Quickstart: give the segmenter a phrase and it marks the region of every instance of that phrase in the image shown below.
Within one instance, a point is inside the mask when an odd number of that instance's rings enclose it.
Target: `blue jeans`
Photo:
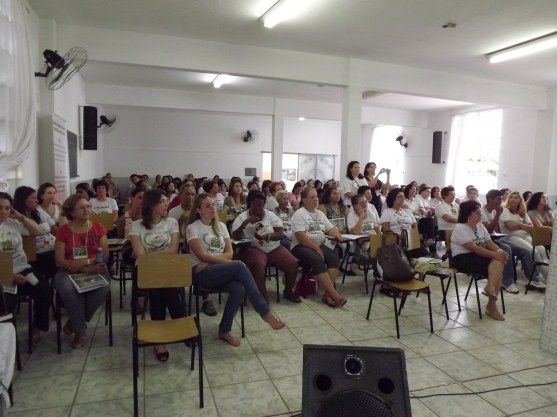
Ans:
[[[505,288],[509,286],[514,283],[514,269],[513,256],[513,252],[510,246],[505,242],[498,240],[494,242],[497,246],[508,254],[509,258],[508,262],[504,265],[503,274],[502,284]]]
[[[529,279],[531,275],[534,268],[534,260],[532,254],[531,245],[528,245],[526,242],[519,238],[514,236],[509,236],[501,240],[511,248],[513,256],[518,257],[524,269],[525,274],[527,279]],[[540,279],[539,273],[536,272],[533,277],[533,281],[539,281]]]
[[[269,306],[264,298],[259,291],[252,275],[248,268],[242,263],[236,262],[210,265],[198,274],[193,267],[193,282],[200,287],[211,289],[221,289],[229,293],[221,321],[219,325],[219,334],[225,334],[231,331],[234,318],[246,295],[252,304],[256,312],[263,316],[270,312]]]

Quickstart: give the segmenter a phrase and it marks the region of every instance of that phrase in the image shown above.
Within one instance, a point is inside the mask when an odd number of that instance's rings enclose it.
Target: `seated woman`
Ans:
[[[346,303],[346,299],[341,296],[334,287],[334,284],[339,272],[340,259],[334,251],[325,245],[326,235],[330,236],[340,241],[344,240],[341,234],[321,211],[317,209],[318,205],[317,192],[313,187],[302,191],[302,207],[295,212],[291,219],[293,235],[292,239],[291,252],[301,263],[304,267],[308,267],[316,276],[317,281],[324,290],[322,301],[332,307],[343,307]]]
[[[276,192],[282,190],[283,188],[281,183],[279,182],[272,182],[269,188],[270,195],[267,199],[265,205],[265,209],[270,210],[268,211],[273,211],[278,207],[278,203],[275,197]]]
[[[527,204],[527,213],[532,223],[536,227],[540,227],[544,226],[549,227],[553,227],[554,217],[552,212],[548,204],[548,200],[546,195],[542,192],[537,192],[532,194]]]
[[[519,192],[510,192],[507,202],[499,219],[499,225],[501,232],[508,235],[506,240],[525,249],[528,253],[532,254],[532,244],[531,233],[534,227],[526,211],[526,206]],[[532,290],[545,291],[546,287],[540,278],[539,274],[535,273],[530,286]],[[535,260],[545,260],[545,247],[538,247],[535,253]],[[548,276],[548,268],[545,266],[538,266],[539,269],[546,280]]]
[[[49,283],[40,270],[29,265],[23,246],[22,236],[37,236],[43,234],[43,229],[34,221],[16,210],[12,206],[13,201],[10,195],[4,192],[0,192],[0,252],[9,251],[13,252],[13,283],[17,285],[19,294],[28,294],[33,300],[33,328],[28,330],[32,333],[33,344],[38,343],[43,333],[49,330],[49,310],[52,298],[52,293]],[[5,293],[8,310],[13,314],[16,302],[15,294]]]
[[[68,219],[68,223],[59,228],[56,236],[55,251],[56,264],[59,269],[54,278],[54,286],[63,301],[69,319],[64,326],[63,330],[66,335],[75,334],[71,345],[75,350],[84,346],[85,342],[87,324],[91,319],[98,308],[104,303],[110,292],[110,284],[84,293],[78,293],[68,275],[82,273],[100,273],[109,284],[111,279],[106,263],[109,255],[108,241],[106,235],[106,229],[100,223],[94,223],[89,220],[91,209],[86,198],[75,193],[66,199],[62,207],[62,215]],[[96,263],[95,260],[98,250],[102,249],[105,262]]]
[[[290,250],[290,248],[292,237],[292,232],[291,219],[294,213],[293,209],[289,207],[289,198],[288,193],[284,190],[280,190],[274,195],[278,203],[278,207],[274,209],[274,213],[278,216],[282,223],[283,227],[284,236],[281,240],[281,244],[287,249]]]
[[[347,220],[347,226],[350,233],[356,235],[364,235],[368,236],[374,234],[381,234],[380,227],[380,219],[376,209],[363,195],[359,194],[352,197],[351,201],[353,209],[348,215]],[[367,264],[369,259],[369,239],[365,238],[366,242],[361,242],[355,250],[355,254],[356,262],[361,265]]]
[[[117,220],[118,212],[118,206],[116,201],[107,195],[108,185],[105,181],[98,181],[94,183],[94,187],[97,197],[89,199],[89,204],[91,207],[91,212],[96,214],[99,213],[113,213],[115,222]]]
[[[444,230],[453,230],[457,223],[459,206],[455,201],[456,194],[454,187],[450,186],[441,188],[441,197],[442,201],[434,208],[441,240],[444,240]]]
[[[145,254],[155,252],[159,254],[172,253],[178,253],[179,237],[178,222],[173,218],[167,217],[168,200],[162,190],[153,190],[144,191],[141,209],[142,219],[134,221],[129,235],[134,255],[136,259]],[[184,317],[186,313],[185,307],[178,288],[158,288],[149,290],[150,314],[152,320],[165,320],[167,308],[173,319]],[[165,345],[156,345],[154,348],[157,359],[161,362],[168,362],[169,354]]]
[[[225,198],[224,205],[228,210],[228,214],[234,216],[234,218],[240,213],[247,209],[247,201],[246,196],[243,191],[243,184],[239,177],[231,180],[227,197]]]
[[[46,220],[50,225],[51,233],[55,235],[59,226],[64,225],[67,221],[61,214],[62,203],[58,200],[57,191],[54,185],[50,183],[42,183],[37,190],[37,196],[39,205],[37,209],[42,218]]]
[[[51,222],[45,217],[41,215],[38,209],[38,204],[37,193],[33,188],[25,186],[20,186],[15,190],[14,197],[14,209],[31,219],[39,225],[43,231],[41,235],[36,237],[35,241],[35,245],[37,253],[36,258],[32,265],[38,269],[48,278],[53,277],[57,270],[54,258],[54,252],[53,252],[55,237],[51,231]]]
[[[165,194],[169,202],[172,202],[177,196],[178,198],[178,194],[176,191],[175,184],[172,182],[170,182],[166,185]]]
[[[350,211],[350,210],[343,202],[340,191],[335,187],[329,187],[324,192],[321,199],[321,204],[319,205],[319,209],[338,230],[341,233],[347,233],[346,221],[346,217]]]
[[[418,224],[418,227],[422,240],[429,249],[432,255],[436,253],[436,246],[434,241],[435,235],[435,220],[433,216],[434,210],[424,205],[425,198],[416,194],[416,187],[411,183],[404,188],[405,201],[403,207],[410,209]],[[429,197],[429,187],[422,187],[421,190],[423,195]]]
[[[186,237],[191,253],[193,269],[193,281],[197,286],[210,289],[221,289],[229,293],[220,324],[218,337],[224,341],[235,347],[239,347],[242,342],[231,334],[233,320],[246,295],[249,299],[255,310],[273,329],[280,330],[286,325],[272,313],[264,298],[259,291],[252,275],[247,267],[240,261],[232,260],[233,251],[230,237],[226,226],[218,220],[217,211],[213,197],[208,194],[204,193],[197,196],[190,214],[189,224],[186,230]]]
[[[298,210],[301,199],[301,192],[303,188],[302,184],[300,182],[296,182],[293,187],[288,199],[289,202],[293,210]]]
[[[251,239],[251,245],[240,249],[238,258],[245,263],[252,274],[259,290],[268,303],[268,297],[266,287],[265,271],[266,265],[275,266],[284,273],[285,287],[283,297],[295,303],[301,302],[299,296],[293,293],[293,289],[295,284],[298,266],[298,261],[280,242],[284,235],[282,222],[274,213],[264,208],[266,197],[261,191],[251,191],[247,197],[248,210],[242,213],[237,217],[232,226],[232,235],[235,240]]]
[[[405,230],[410,234],[410,229],[417,227],[417,223],[410,209],[403,208],[404,202],[404,196],[402,188],[395,188],[388,193],[386,202],[387,206],[383,211],[380,219],[383,233],[393,232],[398,236],[402,236],[402,231]],[[414,259],[422,256],[428,256],[429,252],[424,248],[418,248],[410,251],[410,254]]]
[[[454,265],[460,272],[480,275],[488,277],[488,283],[484,290],[488,294],[489,300],[485,312],[489,316],[495,320],[506,320],[497,309],[496,302],[501,289],[504,265],[510,260],[508,254],[493,243],[487,230],[481,221],[481,204],[472,200],[461,203],[457,223],[452,233],[451,242],[452,257]]]

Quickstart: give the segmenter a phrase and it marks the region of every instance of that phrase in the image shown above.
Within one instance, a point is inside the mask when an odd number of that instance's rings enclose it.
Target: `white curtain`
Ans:
[[[29,156],[31,143],[35,136],[36,128],[36,105],[34,99],[35,91],[34,72],[31,47],[31,36],[27,12],[22,0],[0,0],[0,179],[8,172],[16,168]]]

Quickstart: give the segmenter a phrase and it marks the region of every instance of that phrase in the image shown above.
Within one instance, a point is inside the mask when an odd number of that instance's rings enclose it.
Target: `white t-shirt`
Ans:
[[[291,217],[289,213],[290,213],[292,209],[288,209],[288,212],[281,211],[277,208],[274,212],[278,217],[281,221],[283,226],[285,236],[289,239],[292,239],[292,232]]]
[[[341,193],[345,206],[351,206],[351,197],[346,197],[345,193],[357,193],[360,186],[368,186],[366,178],[355,178],[353,181],[348,178],[344,178],[341,185]]]
[[[215,197],[214,196],[214,201],[215,205],[218,210],[224,207],[224,202],[225,198],[221,193],[217,193]]]
[[[508,208],[504,208],[502,213],[499,219],[499,226],[502,233],[516,236],[521,237],[527,237],[531,235],[526,231],[521,229],[512,231],[505,226],[505,221],[515,221],[521,223],[532,225],[532,223],[528,215],[526,213],[523,218],[517,214],[512,214]]]
[[[439,230],[454,230],[456,223],[451,223],[444,220],[443,216],[448,214],[458,220],[459,206],[457,203],[448,204],[444,202],[441,202],[435,207],[437,220]]]
[[[382,225],[384,223],[389,223],[390,231],[394,232],[395,234],[400,235],[403,229],[408,231],[416,221],[412,213],[409,209],[401,209],[397,211],[393,208],[387,208],[383,210],[380,221]]]
[[[51,226],[58,224],[60,215],[60,210],[58,206],[57,205],[53,205],[54,209],[54,214],[55,215],[51,216],[40,206],[37,207],[37,212],[38,210],[42,222],[47,221],[50,227]]]
[[[22,236],[28,236],[29,232],[22,223],[12,218],[7,218],[0,226],[0,252],[9,251],[13,251],[13,272],[18,273],[30,267],[28,263],[27,258],[23,249]]]
[[[295,233],[298,232],[306,232],[310,239],[315,243],[320,246],[324,244],[326,240],[326,233],[335,227],[319,209],[312,213],[311,214],[304,206],[295,212],[291,219],[292,229],[292,239],[291,250],[300,243],[297,239]]]
[[[404,200],[404,204],[406,204],[414,216],[414,217],[419,219],[419,218],[423,217],[423,213],[419,210],[424,208],[424,207],[423,203],[416,197],[415,197],[411,200],[405,198]]]
[[[118,206],[115,200],[109,197],[108,197],[103,201],[101,201],[97,198],[93,198],[89,200],[89,204],[93,213],[105,213],[103,212],[109,213],[118,212]]]
[[[137,220],[132,223],[132,229],[130,232],[129,236],[138,236],[146,252],[152,252],[164,250],[170,246],[171,242],[171,235],[179,233],[178,228],[178,224],[175,219],[166,217],[162,219],[158,224],[153,225],[151,229],[147,229],[142,223],[142,220]]]
[[[477,229],[476,233],[468,224],[461,223],[457,223],[451,235],[451,244],[452,256],[456,256],[462,254],[471,253],[463,245],[469,242],[473,242],[477,246],[486,247],[486,242],[491,240],[489,233],[483,224],[477,224]]]
[[[169,210],[168,215],[168,217],[173,218],[178,221],[179,221],[182,216],[185,212],[181,205],[179,205]],[[184,222],[181,229],[180,230],[180,234],[181,240],[182,240],[185,234],[186,224],[186,222]]]
[[[274,211],[277,206],[279,205],[275,197],[273,196],[266,198],[266,202],[264,207],[265,209],[270,211]]]
[[[260,241],[255,238],[254,237],[256,231],[261,235],[265,235],[274,232],[274,227],[282,228],[283,224],[277,215],[268,210],[264,209],[263,212],[264,212],[262,220],[256,223],[247,225],[244,229],[244,238],[251,239],[251,245],[261,250],[266,253],[268,253],[280,246],[280,241]],[[239,213],[232,226],[232,232],[238,229],[245,220],[250,217],[249,210]]]
[[[359,234],[364,235],[368,235],[375,234],[374,227],[380,227],[380,221],[379,216],[376,209],[373,205],[369,204],[366,211],[366,217],[362,224],[361,230]],[[350,211],[347,217],[347,226],[350,233],[355,233],[353,230],[359,219],[359,217],[354,211]]]
[[[218,222],[219,232],[218,238],[214,233],[210,225],[204,225],[199,219],[187,226],[186,233],[186,238],[188,243],[193,240],[198,239],[200,240],[207,253],[215,255],[224,253],[225,247],[225,239],[230,239],[230,236],[226,227],[223,223]],[[191,252],[192,266],[198,265],[201,261],[192,250]]]

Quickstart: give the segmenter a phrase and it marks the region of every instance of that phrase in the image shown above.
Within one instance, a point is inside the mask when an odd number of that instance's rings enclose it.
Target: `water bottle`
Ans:
[[[95,263],[100,264],[100,263],[104,263],[104,257],[102,248],[99,248],[97,254],[96,253]]]

